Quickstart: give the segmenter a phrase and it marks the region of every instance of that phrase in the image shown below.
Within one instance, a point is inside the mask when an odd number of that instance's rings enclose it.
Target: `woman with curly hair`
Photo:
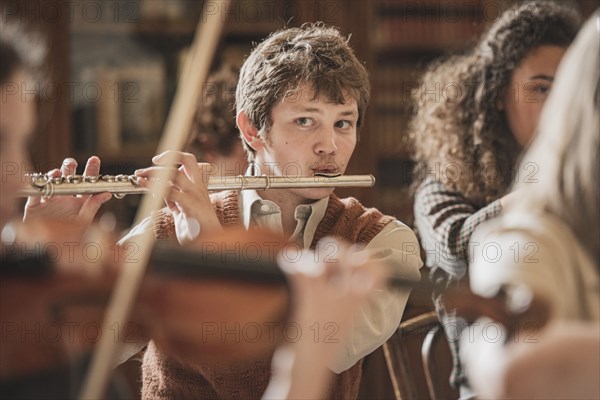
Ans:
[[[489,298],[502,289],[509,303],[518,303],[524,292],[538,304],[545,304],[548,322],[542,329],[535,327],[535,340],[500,340],[493,343],[478,328],[493,323],[489,320],[479,319],[468,339],[466,334],[461,343],[461,356],[471,383],[482,398],[529,398],[596,399],[600,398],[600,269],[600,187],[599,182],[600,158],[600,43],[600,10],[596,12],[586,23],[560,65],[554,88],[544,108],[539,125],[539,133],[520,163],[537,163],[540,173],[536,182],[517,182],[514,190],[519,190],[519,202],[512,203],[499,218],[484,224],[476,231],[474,241],[493,243],[502,251],[492,262],[477,251],[470,265],[470,284],[473,291]],[[528,248],[517,252],[513,243],[527,244]],[[502,326],[496,326],[505,338],[510,333]]]
[[[423,76],[419,90],[415,94],[417,111],[410,128],[416,151],[418,187],[415,194],[415,220],[432,278],[441,288],[463,277],[467,271],[470,235],[480,223],[497,216],[509,201],[514,201],[514,194],[506,195],[514,179],[534,179],[536,165],[523,165],[524,170],[515,170],[521,152],[533,138],[541,109],[551,87],[558,64],[579,29],[579,18],[576,12],[553,2],[530,2],[509,9],[496,21],[471,51],[433,64]],[[466,382],[456,356],[456,345],[463,322],[455,320],[452,311],[444,309],[441,293],[434,293],[436,308],[446,328],[455,360],[452,383],[464,389]]]

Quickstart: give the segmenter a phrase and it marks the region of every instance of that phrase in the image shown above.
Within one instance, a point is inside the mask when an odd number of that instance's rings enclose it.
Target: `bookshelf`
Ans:
[[[393,215],[411,226],[413,222],[413,201],[410,190],[413,166],[411,142],[407,132],[408,124],[414,112],[411,96],[427,64],[444,54],[463,51],[471,45],[486,26],[486,13],[491,14],[487,0],[477,0],[460,2],[425,0],[420,2],[397,0],[372,1],[367,22],[371,30],[369,46],[372,52],[370,72],[372,85],[371,115],[368,123],[370,132],[375,139],[376,173],[379,178],[375,193],[375,206],[384,212]],[[507,7],[509,2],[495,2],[494,6]]]

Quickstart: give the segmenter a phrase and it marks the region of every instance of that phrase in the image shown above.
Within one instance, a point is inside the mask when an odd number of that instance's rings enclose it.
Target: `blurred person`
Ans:
[[[485,340],[481,327],[490,321],[480,320],[474,334],[461,339],[461,353],[470,380],[483,398],[582,398],[591,399],[600,397],[600,273],[600,187],[599,183],[600,159],[600,14],[598,10],[587,22],[560,64],[553,90],[543,110],[538,134],[521,161],[521,165],[532,164],[537,166],[536,180],[516,182],[514,188],[519,194],[519,201],[510,204],[500,218],[478,227],[472,239],[473,261],[470,267],[470,285],[475,293],[491,298],[502,288],[507,295],[507,303],[524,306],[537,298],[549,307],[549,322],[547,327],[532,326],[528,331],[510,338],[505,327],[497,327],[502,336],[496,341]],[[487,257],[480,248],[487,243],[492,243],[498,252],[495,258]]]
[[[242,175],[247,167],[246,154],[243,148],[238,129],[235,124],[235,93],[239,70],[231,65],[224,65],[211,75],[205,85],[193,122],[191,133],[185,150],[193,154],[197,159],[210,164],[213,168],[211,174],[222,176],[234,175]]]
[[[517,161],[522,150],[526,149],[534,136],[540,112],[551,89],[558,64],[579,28],[579,17],[574,11],[554,2],[533,1],[516,5],[504,13],[466,54],[453,56],[432,64],[422,78],[415,96],[417,111],[410,124],[410,134],[415,144],[417,166],[417,186],[414,202],[415,223],[430,271],[430,276],[438,288],[433,294],[436,310],[446,330],[454,360],[451,384],[461,390],[461,397],[472,397],[457,354],[458,337],[466,322],[455,318],[454,311],[445,309],[442,288],[452,286],[468,273],[468,243],[475,228],[482,222],[497,217],[518,194],[508,192],[514,177],[527,179],[529,169],[517,170]],[[439,89],[431,94],[432,85]]]

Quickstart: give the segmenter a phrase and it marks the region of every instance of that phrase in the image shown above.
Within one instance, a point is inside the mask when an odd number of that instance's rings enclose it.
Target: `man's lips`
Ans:
[[[312,173],[327,174],[340,174],[340,169],[338,164],[334,162],[321,162],[319,163],[313,163],[310,169],[314,172]]]
[[[332,177],[337,177],[342,175],[341,173],[337,172],[316,172],[315,171],[314,176]]]
[[[330,166],[326,166],[328,167],[320,167],[314,168],[312,169],[313,173],[313,175],[326,176],[330,177],[333,176],[340,176],[341,174],[338,168],[334,168]]]

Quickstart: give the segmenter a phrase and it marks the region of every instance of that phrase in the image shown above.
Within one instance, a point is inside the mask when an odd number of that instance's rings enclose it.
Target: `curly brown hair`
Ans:
[[[415,158],[417,162],[416,183],[433,174],[435,178],[443,182],[449,190],[458,191],[475,204],[484,205],[504,195],[511,184],[521,149],[510,130],[503,110],[498,109],[497,104],[509,86],[513,71],[527,55],[540,46],[548,45],[566,47],[573,41],[580,24],[580,18],[576,11],[553,2],[536,1],[514,6],[505,12],[480,39],[477,45],[465,54],[452,56],[433,63],[423,76],[413,98],[416,105],[416,113],[409,126],[410,136],[415,148]],[[432,95],[432,85],[435,85],[435,95]]]
[[[273,33],[253,50],[242,66],[236,93],[236,113],[244,112],[264,140],[268,140],[269,130],[272,124],[271,111],[274,105],[285,97],[294,95],[303,82],[311,84],[316,98],[323,96],[334,103],[343,104],[347,95],[356,100],[359,114],[357,127],[360,128],[370,97],[370,87],[367,71],[348,44],[349,39],[342,36],[338,30],[327,26],[321,22],[305,24],[299,28],[290,28]],[[253,151],[242,138],[249,159],[253,157]]]
[[[204,153],[211,152],[224,156],[229,156],[235,147],[240,145],[239,133],[235,123],[234,99],[238,75],[238,69],[231,65],[225,65],[210,76],[203,88],[198,108],[194,116],[191,132],[186,149],[200,159],[204,159]]]

